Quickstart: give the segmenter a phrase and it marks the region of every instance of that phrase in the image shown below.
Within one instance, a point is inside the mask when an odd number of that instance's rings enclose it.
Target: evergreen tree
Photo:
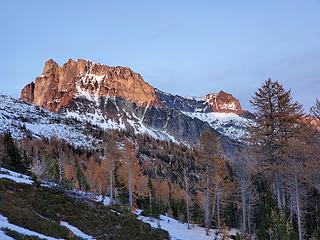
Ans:
[[[5,133],[3,137],[3,152],[1,158],[2,166],[10,170],[19,172],[23,173],[27,173],[28,171],[29,164],[27,159],[22,157],[20,154],[10,133]]]
[[[89,185],[80,166],[77,160],[75,162],[76,175],[76,179],[78,184],[79,189],[83,191],[88,191],[89,189]]]
[[[314,105],[310,108],[310,112],[313,117],[315,117],[319,122],[320,120],[320,102],[317,98],[316,101]]]

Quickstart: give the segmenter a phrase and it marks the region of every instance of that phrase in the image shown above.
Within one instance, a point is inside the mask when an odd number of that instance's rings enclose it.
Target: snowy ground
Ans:
[[[165,230],[168,231],[169,235],[171,236],[172,240],[205,240],[222,239],[221,236],[217,236],[217,230],[211,229],[208,237],[205,233],[205,229],[196,225],[191,225],[191,229],[187,229],[187,224],[185,223],[180,222],[177,220],[173,218],[163,215],[160,216],[160,222],[156,219],[148,217],[142,216],[141,215],[142,210],[136,210],[135,213],[136,214],[138,219],[146,223],[149,223],[152,227],[157,228],[158,228],[160,223],[160,228]],[[238,230],[232,229],[229,231],[229,235],[236,235],[237,231]]]
[[[167,231],[173,240],[206,240],[221,239],[221,236],[216,236],[217,230],[211,229],[208,237],[205,233],[205,229],[196,225],[191,225],[191,229],[187,229],[187,225],[173,218],[163,215],[160,216],[160,221],[154,218],[146,217],[141,215],[142,210],[138,209],[133,213],[136,214],[138,219],[146,223],[150,224],[153,228],[158,228],[160,223],[160,228],[161,228]],[[4,216],[0,215],[0,240],[13,240],[9,237],[1,230],[3,228],[8,228],[18,232],[25,235],[34,236],[40,236],[34,234],[39,234],[9,223]],[[34,183],[33,182],[30,177],[13,171],[10,171],[4,168],[0,168],[0,178],[4,178],[9,179],[18,183],[30,184]],[[97,196],[92,193],[77,191],[69,192],[101,203],[107,207],[110,203],[110,198],[106,196],[99,195]],[[94,239],[93,237],[82,232],[82,231],[66,222],[61,221],[59,224],[67,228],[77,236],[86,239],[90,240]],[[229,235],[236,235],[238,230],[232,229],[229,231]],[[39,238],[50,239],[56,239],[41,235],[43,236]],[[45,186],[50,187],[50,184],[45,184]]]
[[[31,177],[23,174],[8,170],[4,168],[0,168],[0,178],[10,179],[11,180],[18,183],[22,183],[30,185],[33,184],[33,180],[32,182]]]
[[[46,236],[41,234],[18,226],[10,223],[8,222],[7,218],[0,214],[0,239],[3,240],[12,240],[14,239],[10,237],[5,234],[1,229],[6,228],[17,232],[23,235],[30,236],[35,236],[44,239],[53,240],[57,238],[55,238]],[[0,178],[8,179],[13,181],[17,183],[21,183],[30,185],[34,183],[33,182],[29,176],[12,171],[8,170],[4,168],[0,168]],[[66,222],[62,221],[61,220],[60,225],[67,228],[77,236],[87,240],[91,240],[95,239],[93,237],[82,232],[82,231]],[[96,200],[96,201],[100,201],[104,200],[103,202],[106,206],[109,202],[109,198],[104,198],[103,200],[102,196],[98,196]],[[52,186],[52,184],[50,184],[46,183],[42,185],[48,187]]]
[[[60,225],[65,227],[67,228],[76,235],[76,236],[86,240],[94,240],[94,238],[93,237],[82,232],[82,231],[66,222],[62,221],[61,220]]]
[[[8,219],[2,215],[0,213],[0,238],[2,240],[6,239],[11,240],[12,238],[7,236],[3,231],[3,229],[9,229],[17,232],[23,235],[28,236],[35,236],[41,239],[52,240],[57,240],[57,238],[50,237],[27,229],[22,227],[20,227],[14,224],[9,223]]]

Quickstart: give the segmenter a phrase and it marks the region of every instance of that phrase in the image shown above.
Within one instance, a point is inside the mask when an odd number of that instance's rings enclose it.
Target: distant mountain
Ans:
[[[216,94],[209,94],[202,98],[191,98],[168,94],[154,88],[144,81],[141,75],[126,67],[112,67],[84,60],[70,60],[61,67],[51,59],[45,65],[43,73],[32,82],[24,87],[21,92],[21,100],[44,108],[50,111],[61,114],[66,117],[88,122],[104,129],[124,129],[138,133],[145,133],[155,138],[190,144],[195,143],[203,129],[210,128],[227,141],[239,140],[245,135],[245,124],[249,121],[250,113],[242,109],[239,100],[229,94],[222,91]]]

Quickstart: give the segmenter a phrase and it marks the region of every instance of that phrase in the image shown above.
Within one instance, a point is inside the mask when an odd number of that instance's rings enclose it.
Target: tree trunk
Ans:
[[[113,204],[113,159],[111,158],[110,157],[109,173],[109,186],[110,202],[110,206],[114,205]]]
[[[251,236],[251,206],[250,195],[248,198],[248,207],[247,222],[248,222],[247,224],[248,228],[248,232]]]
[[[210,207],[209,198],[210,193],[209,190],[210,185],[209,178],[209,172],[208,167],[207,165],[206,172],[206,179],[205,196],[205,225],[206,235],[209,235],[210,225],[211,220],[210,218],[210,214],[209,205]]]
[[[295,184],[296,204],[297,212],[298,228],[298,232],[299,240],[300,240],[304,239],[302,237],[302,232],[301,217],[300,200],[299,195],[298,184],[297,175],[295,175]]]
[[[190,217],[189,196],[189,180],[187,175],[187,171],[185,169],[184,173],[185,183],[185,195],[186,199],[187,215],[187,228],[190,229]]]
[[[220,221],[220,195],[218,186],[216,186],[216,192],[217,196],[216,194],[217,198],[216,196],[217,204],[216,203],[217,207],[217,217],[218,227],[218,231],[220,231],[220,224],[221,226]]]
[[[216,194],[215,193],[212,200],[212,204],[211,217],[212,221],[215,215],[213,214],[215,214],[216,202]]]
[[[293,221],[293,195],[291,187],[290,189],[290,221],[291,225]]]
[[[132,177],[132,173],[131,164],[129,161],[128,166],[128,182],[129,198],[129,209],[130,213],[132,211],[133,203],[133,190]]]
[[[246,232],[246,198],[245,187],[244,180],[242,177],[240,180],[241,193],[242,209],[242,233],[243,237],[245,236]]]
[[[59,172],[59,188],[63,190],[64,189],[63,184],[63,168],[62,163],[63,165],[62,161],[61,156],[58,156],[58,160]]]
[[[151,189],[149,189],[149,201],[150,213],[151,217],[153,213],[152,212],[152,196]]]

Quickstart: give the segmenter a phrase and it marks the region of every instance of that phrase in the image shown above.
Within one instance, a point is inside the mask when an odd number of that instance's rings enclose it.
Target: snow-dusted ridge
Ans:
[[[222,113],[212,112],[208,113],[198,112],[182,112],[186,115],[193,118],[196,118],[202,121],[209,123],[210,126],[217,131],[222,134],[229,137],[230,138],[236,140],[240,140],[246,136],[247,132],[245,126],[250,123],[251,120],[245,118],[233,113]]]
[[[92,125],[105,130],[110,129],[117,130],[126,129],[126,125],[130,125],[136,134],[147,134],[154,138],[162,140],[170,140],[179,143],[172,135],[145,126],[140,119],[131,115],[131,119],[123,120],[119,117],[119,122],[104,118],[98,107],[93,113],[85,112],[67,111],[62,114],[50,112],[40,107],[35,106],[5,95],[0,95],[0,133],[10,132],[14,138],[21,139],[27,136],[32,136],[36,138],[47,138],[55,137],[66,141],[75,146],[94,148],[99,144],[100,140],[87,131],[85,123],[89,122]],[[89,100],[98,105],[97,99],[91,98],[91,94]]]
[[[86,133],[85,126],[80,122],[75,121],[63,115],[51,112],[44,109],[4,95],[0,95],[0,133],[10,132],[14,138],[19,139],[28,136],[32,136],[36,138],[46,138],[55,137],[59,139],[63,139],[75,146],[95,146],[98,140],[92,136]]]

